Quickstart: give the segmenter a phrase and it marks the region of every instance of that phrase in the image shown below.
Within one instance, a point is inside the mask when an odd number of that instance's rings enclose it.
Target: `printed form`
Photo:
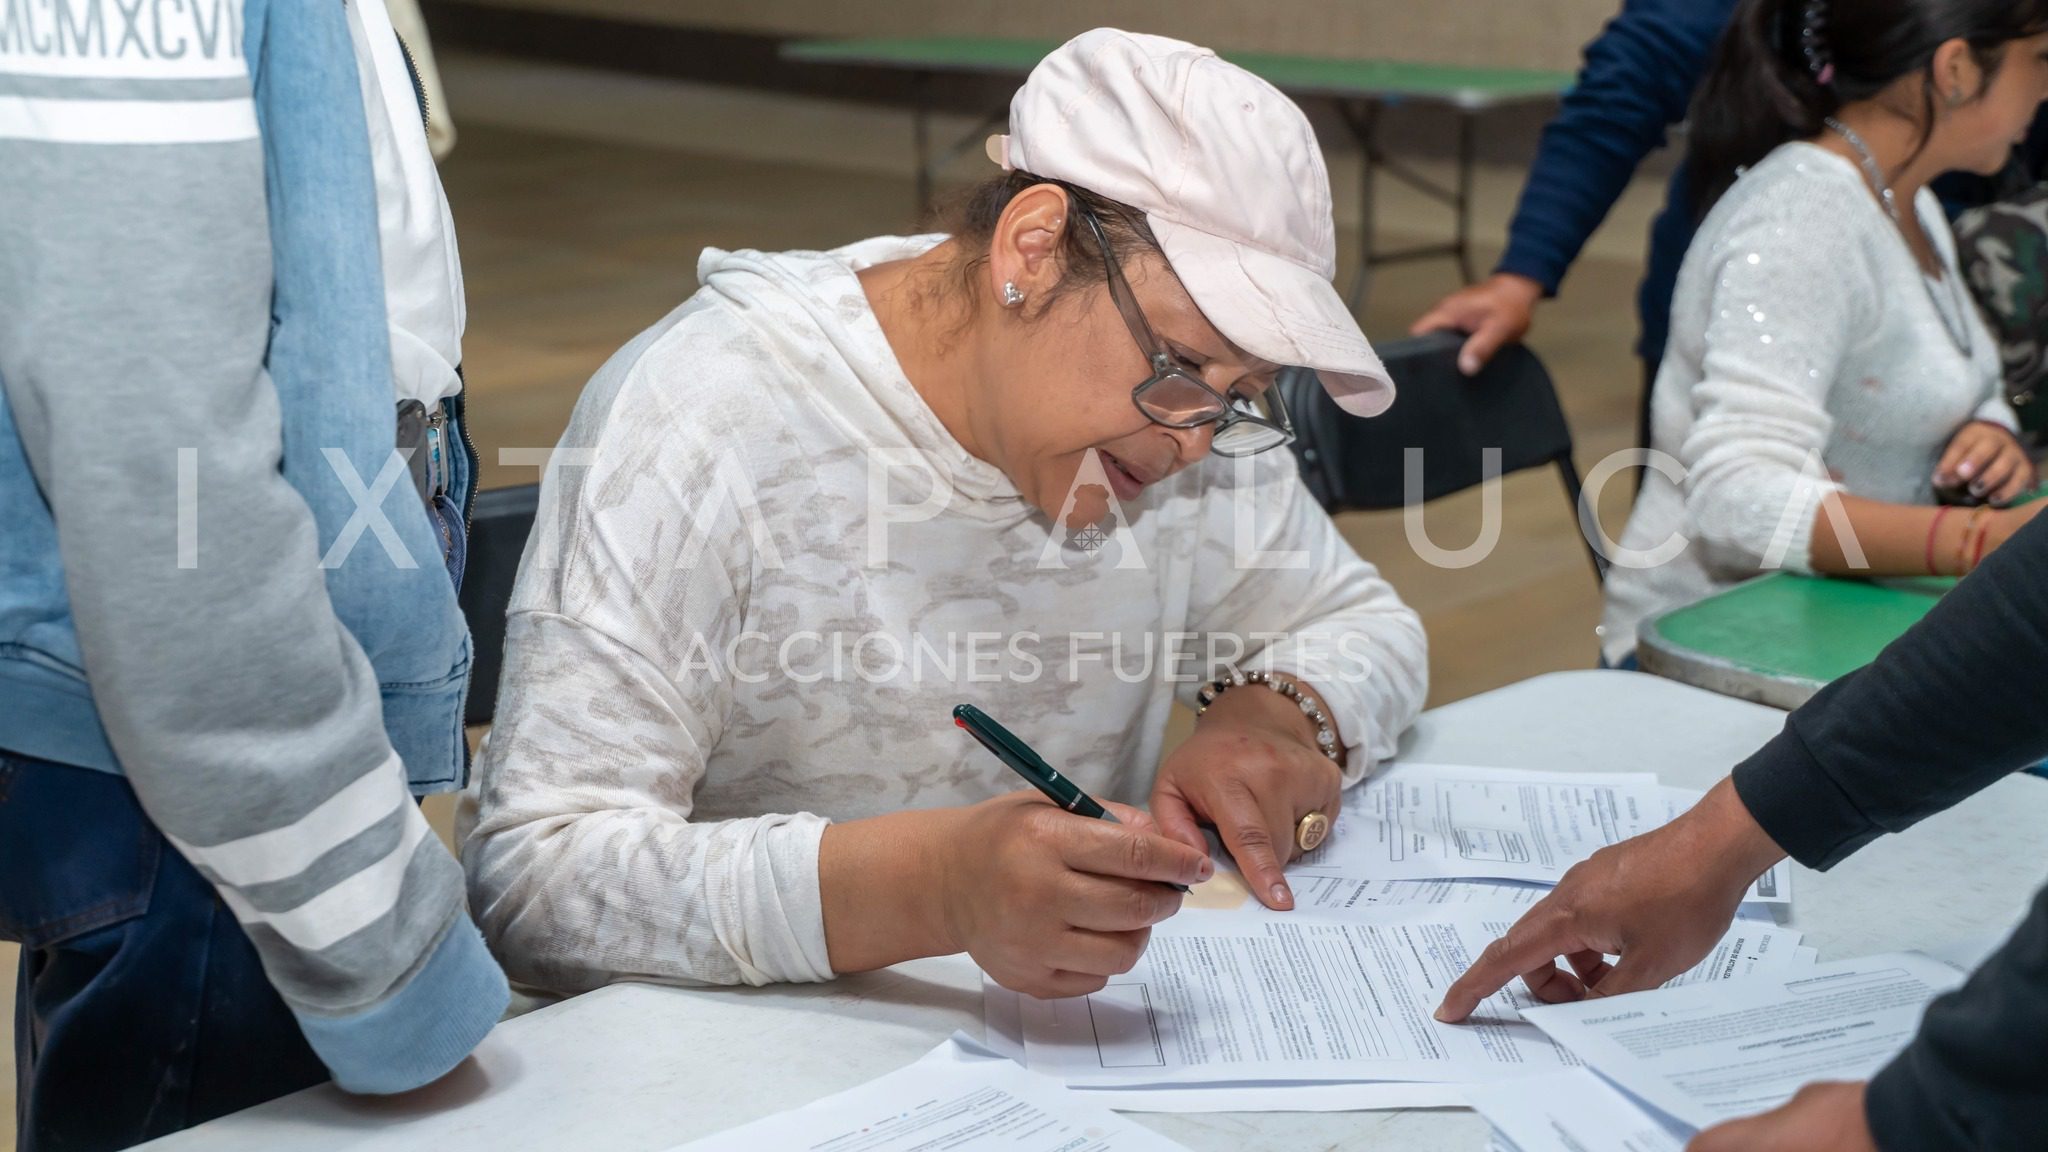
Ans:
[[[1928,1002],[1964,981],[1962,973],[1924,956],[1907,953],[1819,964],[1793,978],[1760,978],[1712,987],[1668,988],[1600,1000],[1529,1008],[1526,1018],[1621,1088],[1668,1115],[1696,1127],[1766,1111],[1788,1100],[1802,1085],[1818,1080],[1861,1080],[1872,1076],[1910,1041]]]
[[[1555,882],[1567,868],[1603,847],[1667,821],[1667,801],[1654,774],[1554,773],[1400,762],[1348,792],[1336,827],[1324,846],[1296,861],[1297,869],[1383,879],[1479,878]]]
[[[1074,1085],[1198,1084],[1354,1080],[1467,1082],[1556,1070],[1580,1062],[1523,1020],[1518,1009],[1534,1004],[1518,981],[1489,999],[1465,1025],[1440,1025],[1432,1016],[1446,988],[1486,944],[1506,930],[1514,910],[1430,909],[1363,923],[1236,916],[1180,916],[1155,927],[1147,953],[1135,969],[1092,996],[1053,1001],[1021,998],[1021,1029],[1027,1065]],[[1709,957],[1679,981],[1727,980],[1747,975],[1791,972],[1798,961],[1798,933],[1772,925],[1737,923]]]
[[[1298,910],[1331,919],[1377,919],[1379,909],[1463,904],[1526,909],[1550,893],[1555,886],[1547,883],[1477,880],[1370,880],[1324,874],[1289,872],[1289,882]],[[1253,900],[1234,870],[1227,873],[1221,863],[1216,877],[1199,888],[1187,907],[1229,910],[1246,908]],[[1739,919],[1774,923],[1769,905],[1788,902],[1778,894],[1789,893],[1782,871],[1787,866],[1783,862],[1758,880],[1737,913]],[[1770,897],[1758,900],[1759,889],[1770,891]],[[1202,890],[1209,885],[1217,886],[1211,893]]]
[[[1183,1145],[1121,1118],[1053,1081],[1026,1070],[956,1033],[948,1042],[910,1066],[835,1096],[670,1150],[682,1152],[933,1152],[1187,1152]]]
[[[1565,773],[1413,763],[1396,765],[1348,790],[1329,840],[1288,867],[1302,907],[1331,910],[1404,903],[1501,902],[1531,904],[1544,892],[1501,881],[1554,885],[1567,869],[1604,847],[1663,825],[1698,802],[1701,792],[1660,785],[1651,774]],[[1745,901],[1789,903],[1789,866],[1782,862],[1758,880]],[[1489,881],[1486,891],[1443,885],[1407,888],[1398,881]]]
[[[1652,1115],[1619,1090],[1585,1067],[1556,1073],[1467,1086],[1467,1103],[1494,1125],[1493,1145],[1516,1152],[1681,1152],[1692,1131],[1680,1123]]]

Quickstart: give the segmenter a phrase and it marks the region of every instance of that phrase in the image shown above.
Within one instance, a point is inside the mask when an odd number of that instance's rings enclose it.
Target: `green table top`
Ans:
[[[1290,93],[1339,97],[1398,97],[1444,101],[1468,108],[1557,96],[1575,80],[1571,73],[1531,69],[1466,67],[1383,60],[1356,60],[1224,52],[1224,57]],[[783,57],[806,62],[875,65],[934,71],[959,71],[1023,75],[1059,44],[1053,41],[965,37],[915,37],[791,41],[782,47]]]
[[[1752,580],[1698,602],[1654,617],[1639,629],[1638,653],[1644,669],[1714,690],[1783,707],[1794,707],[1831,680],[1871,662],[1882,648],[1923,617],[1955,580],[1930,578],[1872,581],[1811,577],[1779,573]]]

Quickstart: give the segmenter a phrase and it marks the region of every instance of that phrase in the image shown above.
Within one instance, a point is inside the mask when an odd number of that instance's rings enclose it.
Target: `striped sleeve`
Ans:
[[[333,147],[367,148],[344,6],[277,2],[256,36],[244,36],[262,0],[203,0],[149,5],[73,0],[60,4],[0,3],[0,262],[0,391],[54,523],[81,660],[112,746],[150,818],[217,889],[256,945],[268,974],[342,1088],[373,1093],[410,1089],[444,1074],[493,1026],[508,999],[504,980],[463,908],[461,869],[428,831],[385,733],[375,673],[328,600],[311,511],[280,473],[282,410],[266,368],[273,258],[267,220],[266,161],[248,55],[292,76],[291,95],[332,109]]]

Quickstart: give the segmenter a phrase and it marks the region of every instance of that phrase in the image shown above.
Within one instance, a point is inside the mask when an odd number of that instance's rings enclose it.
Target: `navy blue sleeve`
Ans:
[[[1733,10],[1733,0],[1626,0],[1621,11],[1586,48],[1578,79],[1545,129],[1509,231],[1509,243],[1497,270],[1525,276],[1541,284],[1547,296],[1555,293],[1571,263],[1624,190],[1643,158],[1665,143],[1668,127],[1683,120],[1712,50]]]

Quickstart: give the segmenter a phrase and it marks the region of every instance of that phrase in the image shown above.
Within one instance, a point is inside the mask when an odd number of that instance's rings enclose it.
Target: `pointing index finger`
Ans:
[[[1551,965],[1558,956],[1584,951],[1586,946],[1568,926],[1562,914],[1552,904],[1549,896],[1534,906],[1502,936],[1488,945],[1465,973],[1449,987],[1434,1018],[1447,1024],[1462,1021],[1484,1000],[1521,975]]]

